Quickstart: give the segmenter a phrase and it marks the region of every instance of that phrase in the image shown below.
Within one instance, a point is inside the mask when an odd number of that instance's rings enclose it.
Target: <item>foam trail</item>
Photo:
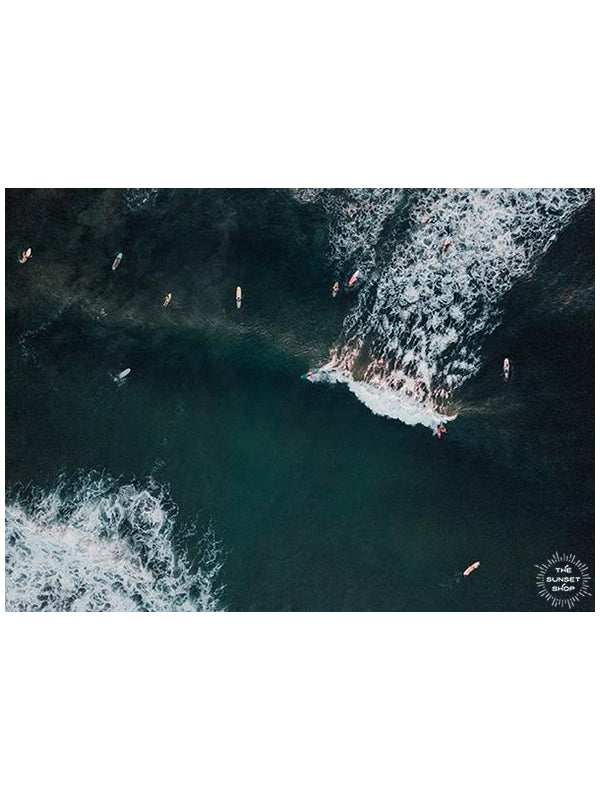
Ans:
[[[366,276],[356,304],[344,321],[342,334],[323,370],[346,383],[354,394],[374,412],[413,424],[422,423],[434,428],[439,422],[453,418],[453,392],[479,369],[482,342],[500,322],[500,301],[516,280],[534,271],[539,257],[565,226],[575,211],[592,197],[591,189],[432,189],[415,192],[408,215],[408,231],[386,230],[386,221],[398,210],[399,196],[375,194],[384,190],[362,190],[373,192],[371,200],[357,206],[357,216],[365,208],[362,228],[370,229]],[[326,209],[339,215],[331,224],[332,256],[337,263],[349,253],[357,254],[354,234],[346,238],[345,227],[327,190],[313,190],[313,195],[296,195],[300,200],[322,203]],[[384,197],[378,212],[373,212],[379,197]]]
[[[63,480],[52,490],[31,489],[7,500],[5,515],[6,590],[5,605],[7,611],[219,611],[221,587],[218,578],[222,563],[220,550],[211,526],[201,537],[201,562],[193,569],[186,557],[175,552],[173,540],[176,529],[177,510],[165,491],[153,479],[137,484],[123,484],[95,474],[81,476],[74,481]],[[185,534],[197,535],[192,527]]]

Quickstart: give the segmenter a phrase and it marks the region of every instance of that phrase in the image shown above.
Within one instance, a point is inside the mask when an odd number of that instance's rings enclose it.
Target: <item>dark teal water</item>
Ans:
[[[6,479],[10,501],[18,486],[32,484],[50,492],[59,478],[100,470],[122,481],[154,479],[169,490],[182,522],[195,520],[200,531],[211,521],[224,550],[222,603],[228,610],[551,610],[535,587],[536,567],[559,549],[593,565],[593,415],[594,207],[592,201],[577,213],[529,279],[518,281],[502,299],[503,321],[483,342],[482,368],[456,392],[461,411],[441,443],[426,429],[375,415],[341,385],[314,384],[298,379],[308,366],[325,362],[355,297],[347,294],[333,303],[329,293],[332,273],[327,216],[318,206],[298,203],[285,190],[165,190],[131,211],[122,190],[90,191],[7,191],[6,224]],[[203,541],[191,535],[172,544],[194,564]],[[510,352],[514,376],[504,384],[498,366]],[[34,259],[22,267],[15,258],[26,242],[34,248]],[[459,573],[477,559],[483,566],[467,581]],[[133,372],[121,387],[110,376],[128,367]],[[242,309],[235,309],[235,285],[245,289]],[[117,250],[125,255],[115,273],[109,268]],[[172,307],[163,310],[161,300],[168,291],[174,293]],[[594,598],[583,598],[576,610],[592,610]]]

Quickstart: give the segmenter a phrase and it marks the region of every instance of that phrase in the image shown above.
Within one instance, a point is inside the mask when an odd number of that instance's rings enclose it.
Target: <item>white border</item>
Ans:
[[[414,3],[308,0],[292,2],[226,0],[219,4],[149,3],[115,0],[84,6],[74,0],[26,1],[7,7],[3,58],[6,81],[5,185],[12,186],[284,186],[593,186],[590,161],[596,150],[595,28],[589,3],[573,0],[566,6],[551,0],[510,0],[482,5],[478,0]]]

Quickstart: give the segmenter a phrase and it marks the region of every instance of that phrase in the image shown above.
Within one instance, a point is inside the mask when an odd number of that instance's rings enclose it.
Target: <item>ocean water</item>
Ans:
[[[8,190],[6,197],[6,608],[12,610],[289,610],[556,611],[537,591],[538,566],[559,550],[593,566],[594,344],[594,196],[592,190],[404,190],[396,189],[192,190],[116,189],[112,190]],[[574,612],[594,609],[593,592],[574,605]],[[482,566],[468,578],[461,577],[465,567],[478,559]],[[34,256],[22,266],[17,257],[29,245]],[[507,382],[501,372],[505,356],[513,365]],[[236,309],[235,286],[243,286],[242,308]],[[433,435],[439,422],[448,430],[440,441]],[[360,277],[353,289],[346,282],[357,269]],[[110,268],[118,251],[124,255],[116,271]],[[330,291],[336,279],[342,286],[335,300]]]

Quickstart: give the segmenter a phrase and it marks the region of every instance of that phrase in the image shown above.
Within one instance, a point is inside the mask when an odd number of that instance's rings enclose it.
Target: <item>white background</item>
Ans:
[[[519,2],[260,2],[18,2],[5,11],[3,29],[4,116],[2,157],[5,186],[594,186],[598,178],[597,66],[591,3]],[[597,712],[597,627],[595,614],[442,614],[2,615],[2,783],[7,798],[219,798],[477,798],[587,797],[592,790],[592,730]]]

